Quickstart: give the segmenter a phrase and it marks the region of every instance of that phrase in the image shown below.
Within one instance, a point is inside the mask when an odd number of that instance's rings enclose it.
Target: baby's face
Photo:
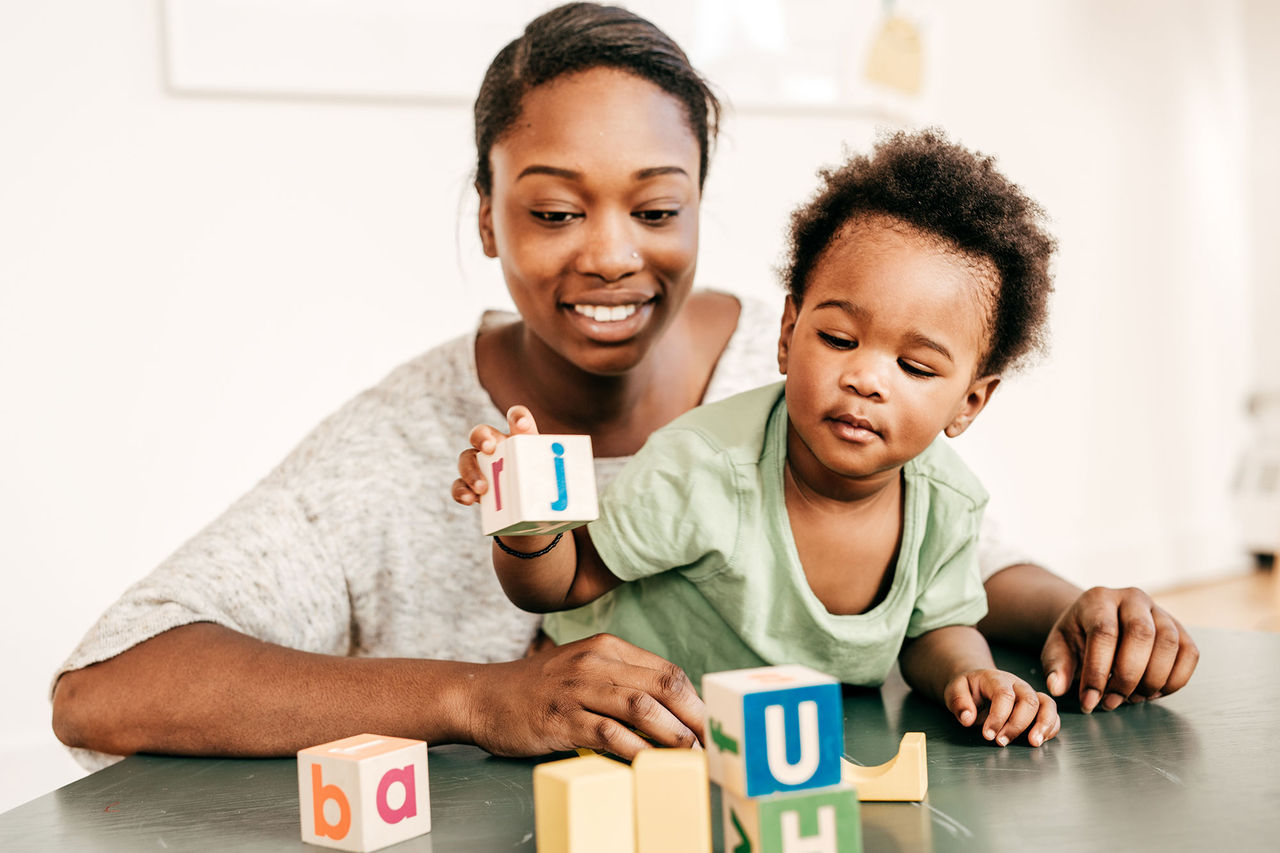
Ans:
[[[957,436],[981,410],[999,378],[976,376],[987,341],[989,305],[994,296],[995,269],[949,250],[945,244],[895,220],[878,217],[847,225],[815,265],[799,310],[788,299],[779,350],[780,367],[787,376],[786,399],[794,440],[788,450],[810,458],[791,461],[820,476],[862,479],[894,474],[905,462],[922,452],[942,430]]]

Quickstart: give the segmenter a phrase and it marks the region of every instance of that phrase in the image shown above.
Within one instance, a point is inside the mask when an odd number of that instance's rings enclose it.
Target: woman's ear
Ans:
[[[779,372],[783,375],[787,375],[789,351],[796,324],[797,314],[797,308],[791,296],[786,295],[778,345],[778,362]]]
[[[479,198],[478,228],[483,250],[486,256],[492,258],[498,257],[492,219],[492,204],[490,195],[482,191],[477,187]]]
[[[945,427],[944,432],[948,437],[955,438],[965,431],[989,401],[994,391],[1001,381],[1001,377],[997,375],[989,375],[975,380],[971,385],[958,412],[952,421]]]

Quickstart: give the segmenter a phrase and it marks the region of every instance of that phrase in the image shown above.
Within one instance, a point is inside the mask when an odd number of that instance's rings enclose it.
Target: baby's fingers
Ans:
[[[528,408],[522,405],[514,405],[507,412],[508,423],[511,435],[522,434],[537,434],[538,431],[534,417]]]
[[[1025,731],[1037,718],[1040,708],[1040,698],[1026,682],[1019,680],[1011,684],[1015,699],[1013,707],[1003,726],[996,733],[996,743],[1001,746],[1005,746]]]
[[[962,676],[953,679],[946,687],[944,693],[944,703],[962,725],[967,727],[973,724],[977,718],[977,708],[972,695],[968,679]]]
[[[1056,706],[1056,702],[1048,695],[1038,691],[1036,695],[1039,705],[1035,718],[1027,735],[1028,744],[1037,748],[1057,735],[1060,728],[1060,719]]]
[[[507,435],[494,427],[486,424],[481,424],[472,429],[468,438],[469,443],[474,450],[491,454],[496,450],[498,444],[507,438]]]
[[[982,734],[985,739],[995,741],[1002,746],[1008,744],[1008,739],[1001,741],[997,738],[1003,737],[1002,733],[1015,707],[1017,696],[1011,684],[1000,680],[992,679],[983,680],[980,676],[975,687],[989,702],[986,718],[983,724]]]

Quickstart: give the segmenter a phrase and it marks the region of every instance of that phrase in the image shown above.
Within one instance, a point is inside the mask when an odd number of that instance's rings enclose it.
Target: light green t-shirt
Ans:
[[[705,673],[748,667],[793,663],[805,664],[851,684],[880,685],[890,670],[905,639],[943,626],[975,623],[987,612],[976,556],[977,536],[987,493],[941,438],[905,466],[901,544],[891,587],[885,599],[863,615],[832,615],[809,588],[793,539],[784,498],[787,415],[781,382],[692,410],[653,435],[601,497],[600,518],[588,527],[595,547],[610,571],[627,582],[584,608],[548,615],[543,627],[560,644],[601,632],[613,633],[682,666],[697,686]]]

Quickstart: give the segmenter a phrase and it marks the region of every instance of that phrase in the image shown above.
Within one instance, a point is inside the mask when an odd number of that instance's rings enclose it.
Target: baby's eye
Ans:
[[[655,224],[667,221],[679,215],[679,209],[647,209],[643,210],[635,211],[632,216],[648,224]]]
[[[576,218],[580,218],[582,214],[564,210],[532,210],[531,215],[538,220],[550,224],[564,224]]]
[[[920,378],[928,378],[936,376],[937,374],[925,368],[904,359],[899,359],[898,363],[901,369],[909,375]]]
[[[854,349],[857,345],[857,341],[852,339],[842,337],[823,332],[818,332],[820,338],[829,346],[838,350],[849,350]]]

